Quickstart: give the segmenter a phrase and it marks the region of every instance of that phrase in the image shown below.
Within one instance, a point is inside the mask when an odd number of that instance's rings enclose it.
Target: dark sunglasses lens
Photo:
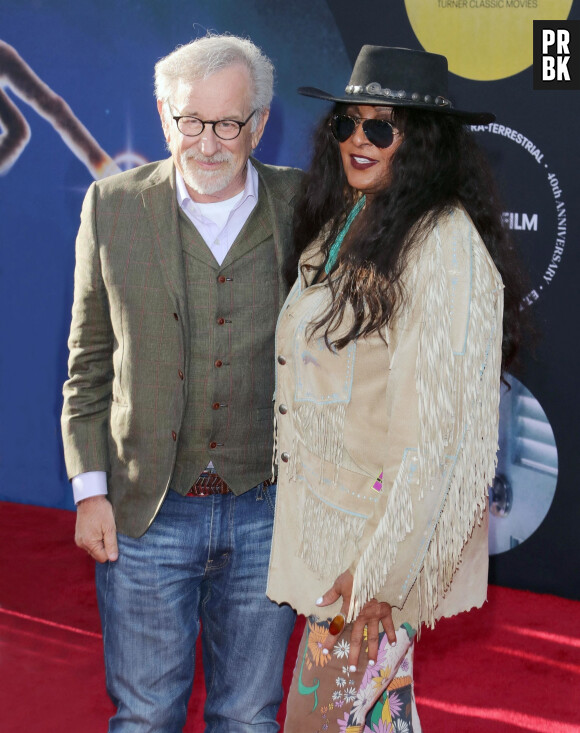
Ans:
[[[337,115],[332,116],[331,123],[331,129],[334,136],[340,143],[344,142],[353,134],[355,127],[355,121],[350,117],[343,115]]]
[[[363,130],[368,140],[377,147],[382,148],[389,147],[393,141],[393,127],[387,120],[373,119],[363,121]]]

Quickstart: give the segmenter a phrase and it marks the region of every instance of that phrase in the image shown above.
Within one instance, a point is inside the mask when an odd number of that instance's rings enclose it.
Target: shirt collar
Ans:
[[[249,159],[246,166],[246,175],[244,188],[242,197],[233,208],[238,208],[250,197],[257,199],[258,185],[258,173]],[[178,204],[182,209],[188,207],[192,210],[198,212],[199,210],[189,194],[183,177],[179,170],[175,167],[176,179],[176,192]]]

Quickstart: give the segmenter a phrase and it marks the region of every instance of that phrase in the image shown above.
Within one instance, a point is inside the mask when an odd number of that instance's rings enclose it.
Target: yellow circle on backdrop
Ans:
[[[443,54],[448,58],[449,70],[459,76],[475,80],[493,80],[505,78],[520,72],[533,63],[533,20],[566,20],[570,11],[573,0],[404,0],[408,17],[416,36],[426,51]]]

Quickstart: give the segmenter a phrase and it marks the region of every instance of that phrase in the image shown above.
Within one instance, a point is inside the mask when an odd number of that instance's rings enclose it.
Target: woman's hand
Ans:
[[[350,642],[350,649],[348,661],[351,670],[355,672],[364,638],[364,628],[367,627],[368,654],[369,664],[376,662],[378,653],[379,621],[381,622],[391,645],[396,644],[396,636],[391,613],[391,606],[387,603],[371,599],[364,606],[353,624]],[[342,597],[343,601],[341,609],[342,615],[346,618],[350,604],[353,582],[353,577],[350,571],[345,571],[335,581],[331,589],[326,592],[317,602],[317,606],[322,607],[330,605]],[[330,634],[325,638],[324,649],[330,651],[342,632],[342,628],[334,634]]]

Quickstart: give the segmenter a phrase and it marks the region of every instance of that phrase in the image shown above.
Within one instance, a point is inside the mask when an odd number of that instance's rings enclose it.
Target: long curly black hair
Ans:
[[[451,206],[461,204],[467,211],[484,242],[502,278],[505,287],[502,359],[503,370],[512,362],[522,339],[521,301],[525,293],[525,278],[515,246],[501,220],[501,207],[490,168],[471,131],[458,119],[449,115],[406,108],[393,107],[393,123],[404,138],[392,157],[390,181],[385,190],[373,196],[351,226],[341,250],[341,257],[348,260],[348,267],[340,268],[340,274],[328,280],[333,295],[331,305],[314,326],[321,329],[328,344],[340,349],[353,339],[380,329],[404,306],[407,295],[402,284],[402,276],[413,248],[420,245],[420,239],[412,234],[420,228],[422,235],[432,228],[441,214]],[[312,164],[305,177],[294,217],[294,248],[285,265],[286,277],[290,284],[295,280],[299,258],[305,247],[324,231],[323,250],[327,252],[359,195],[349,186],[341,161],[339,146],[328,125],[332,114],[346,111],[345,105],[335,105],[331,113],[324,117],[314,132]],[[342,323],[346,307],[350,304],[354,315],[351,328],[339,338],[332,337]]]

